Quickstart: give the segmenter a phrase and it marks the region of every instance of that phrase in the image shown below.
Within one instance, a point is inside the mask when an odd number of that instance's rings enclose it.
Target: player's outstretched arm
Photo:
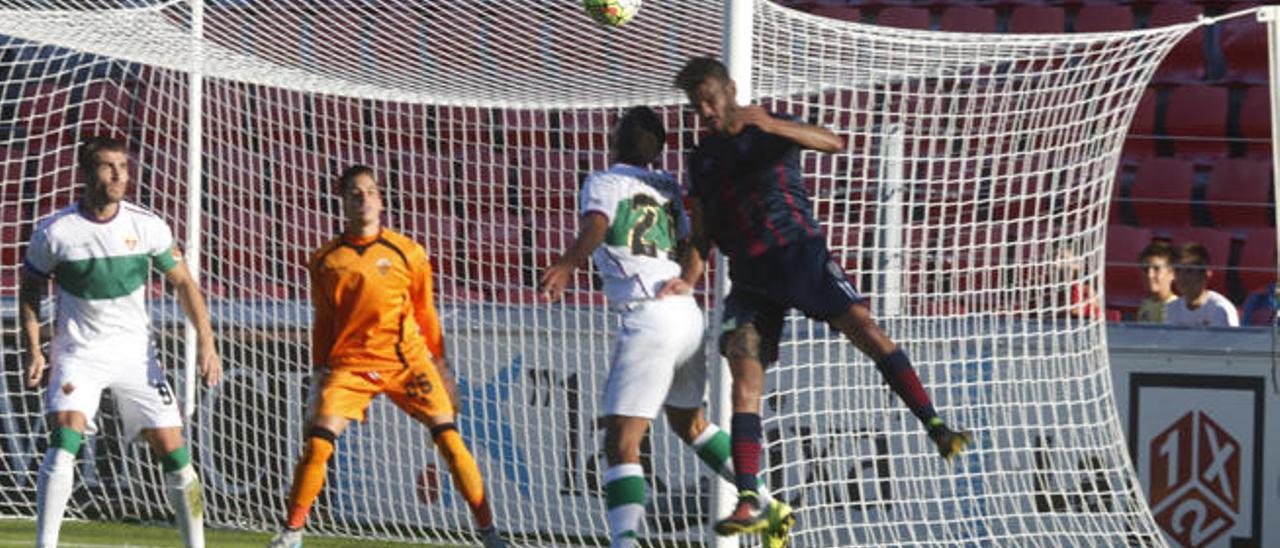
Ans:
[[[560,299],[567,284],[577,267],[585,262],[593,251],[604,241],[609,222],[603,214],[593,211],[581,216],[579,233],[575,240],[556,262],[543,272],[540,279],[540,291],[552,302]]]
[[[685,294],[690,293],[702,277],[705,267],[704,256],[706,244],[705,237],[702,233],[701,222],[700,205],[695,199],[688,210],[689,220],[689,233],[677,243],[677,260],[681,266],[681,276],[668,281],[659,291],[657,297],[661,298],[673,294]],[[697,239],[701,239],[701,244],[697,243]]]
[[[21,326],[26,344],[27,351],[26,358],[27,367],[26,374],[27,387],[35,388],[39,383],[46,367],[46,358],[41,347],[39,314],[40,304],[44,297],[48,281],[24,270],[20,279],[19,298],[19,310]]]
[[[839,136],[827,129],[822,127],[772,116],[759,105],[749,105],[738,108],[734,113],[735,120],[746,125],[753,125],[765,132],[785,138],[794,142],[801,147],[827,153],[833,153],[841,151],[844,147],[844,142]]]
[[[196,328],[198,344],[197,358],[200,368],[200,372],[207,386],[212,386],[220,381],[222,374],[222,365],[216,349],[208,308],[198,286],[183,263],[179,262],[165,274],[168,283],[173,286],[186,316]]]

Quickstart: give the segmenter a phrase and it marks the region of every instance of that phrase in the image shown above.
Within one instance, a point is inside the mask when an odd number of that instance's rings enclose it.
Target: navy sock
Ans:
[[[761,418],[759,414],[751,413],[734,413],[731,420],[732,453],[737,489],[755,491],[758,487],[758,476],[761,467],[760,458],[762,451],[761,439],[762,435]]]
[[[876,367],[893,391],[904,401],[911,411],[926,427],[932,419],[936,418],[937,414],[908,357],[900,350],[895,350],[876,363]]]

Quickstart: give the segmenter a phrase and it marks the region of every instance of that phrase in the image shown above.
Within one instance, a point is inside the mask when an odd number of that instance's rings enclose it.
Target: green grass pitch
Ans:
[[[64,548],[169,548],[182,545],[176,527],[169,527],[103,522],[66,521],[62,527],[60,545]],[[206,543],[209,548],[263,548],[270,539],[271,534],[214,529],[206,527]],[[32,546],[35,532],[35,520],[0,519],[0,547],[19,546]],[[330,548],[349,547],[357,543],[360,547],[380,548],[393,548],[413,546],[429,546],[439,548],[451,548],[455,545],[428,545],[308,536],[305,543],[306,548]]]

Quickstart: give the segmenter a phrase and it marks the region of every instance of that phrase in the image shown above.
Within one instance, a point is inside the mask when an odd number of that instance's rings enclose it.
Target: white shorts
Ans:
[[[692,409],[701,406],[706,388],[706,371],[704,354],[701,350],[705,327],[702,313],[692,296],[674,296],[659,300],[636,303],[624,309],[621,327],[616,335],[609,373],[604,392],[602,411],[605,416],[624,416],[654,419],[664,405],[675,408]]]
[[[48,389],[46,395],[46,410],[50,413],[61,411],[80,411],[87,419],[86,434],[97,433],[96,417],[103,389],[110,389],[124,423],[124,432],[126,441],[133,441],[143,429],[150,429],[182,426],[182,418],[176,395],[165,376],[163,368],[152,349],[147,356],[128,360],[103,356],[90,361],[83,358],[63,358],[56,361],[51,369]]]

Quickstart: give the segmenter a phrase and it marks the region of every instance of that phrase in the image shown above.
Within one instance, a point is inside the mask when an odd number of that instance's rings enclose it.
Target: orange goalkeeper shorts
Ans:
[[[425,422],[428,417],[454,415],[455,411],[447,390],[433,364],[428,361],[421,364],[370,371],[327,370],[319,375],[318,381],[311,393],[311,409],[316,416],[338,416],[364,421],[367,408],[377,394],[385,393],[396,405],[419,421]]]

